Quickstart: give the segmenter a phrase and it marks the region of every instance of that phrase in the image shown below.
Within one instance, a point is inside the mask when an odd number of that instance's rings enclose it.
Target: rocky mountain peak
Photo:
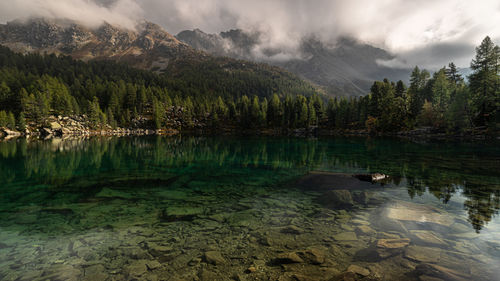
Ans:
[[[141,68],[158,68],[152,64],[158,60],[162,61],[160,69],[166,67],[169,59],[185,56],[192,56],[196,51],[167,32],[160,26],[150,22],[144,22],[138,25],[136,31],[112,25],[106,22],[98,27],[88,27],[73,21],[38,18],[25,21],[16,20],[0,26],[0,44],[20,52],[43,52],[69,55],[78,59],[113,59],[130,63]]]

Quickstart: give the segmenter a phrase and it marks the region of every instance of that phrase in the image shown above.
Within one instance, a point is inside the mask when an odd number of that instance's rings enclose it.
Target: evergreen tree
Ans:
[[[473,72],[469,77],[471,94],[476,113],[475,119],[477,125],[485,125],[494,120],[493,116],[498,114],[498,108],[500,104],[500,80],[500,48],[491,41],[490,37],[486,37],[476,49],[476,55],[471,64],[471,68]]]
[[[14,115],[12,112],[8,112],[7,114],[6,125],[9,129],[14,130],[16,129],[16,123]]]
[[[162,126],[162,113],[163,113],[162,109],[161,104],[156,97],[153,97],[152,105],[153,109],[153,120],[154,128],[156,129],[160,129]]]
[[[1,112],[0,110],[0,127],[7,127],[8,122],[7,113],[7,112],[2,110]]]
[[[94,96],[91,104],[90,104],[88,112],[89,112],[89,116],[88,116],[90,124],[92,127],[96,128],[103,123],[101,123],[102,119],[102,112],[100,108],[99,102],[97,97]]]
[[[26,130],[27,126],[25,117],[24,112],[21,112],[19,115],[17,124],[18,126],[19,131],[24,132]]]
[[[456,66],[453,62],[450,62],[448,66],[448,68],[446,68],[446,75],[449,81],[455,85],[458,85],[463,82],[463,79],[461,75],[460,75]]]

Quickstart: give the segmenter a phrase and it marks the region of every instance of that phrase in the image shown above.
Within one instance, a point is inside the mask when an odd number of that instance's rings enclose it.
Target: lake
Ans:
[[[339,138],[302,139],[298,138],[148,137],[96,138],[89,139],[53,140],[30,142],[22,139],[0,142],[0,280],[500,280],[500,146],[496,143],[416,143],[395,139]],[[362,182],[351,174],[382,173],[391,176],[381,183]]]

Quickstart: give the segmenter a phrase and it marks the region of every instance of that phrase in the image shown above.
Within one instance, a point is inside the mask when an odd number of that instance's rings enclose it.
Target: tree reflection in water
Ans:
[[[179,175],[186,171],[208,175],[212,172],[236,167],[240,168],[293,171],[299,176],[311,170],[323,170],[353,173],[358,172],[379,172],[391,175],[394,185],[406,185],[410,197],[421,196],[427,191],[446,205],[454,195],[459,194],[465,197],[464,206],[468,213],[468,220],[478,233],[500,210],[500,178],[498,174],[500,159],[500,149],[498,145],[446,143],[421,144],[391,139],[339,138],[329,139],[263,138],[149,137],[133,138],[96,138],[86,139],[56,140],[29,142],[23,139],[0,142],[0,191],[3,195],[0,199],[6,208],[22,194],[39,191],[41,185],[54,192],[65,190],[74,193],[93,193],[99,191],[97,185],[73,184],[84,178],[101,177],[107,173],[121,170],[142,171],[141,177],[147,177],[145,171],[158,179],[158,169],[172,168],[171,173]],[[168,184],[168,180],[157,179],[160,184]]]

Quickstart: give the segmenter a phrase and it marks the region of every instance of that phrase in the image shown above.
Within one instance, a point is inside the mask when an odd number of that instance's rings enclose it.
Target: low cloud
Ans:
[[[144,17],[143,11],[138,2],[134,0],[126,0],[104,1],[97,2],[90,0],[16,0],[14,1],[4,1],[0,2],[0,22],[4,23],[10,21],[18,19],[27,19],[31,17],[42,17],[52,19],[66,19],[76,21],[91,27],[96,27],[100,25],[105,21],[111,24],[130,29],[134,29],[138,21]]]
[[[239,28],[249,32],[258,32],[262,34],[259,46],[255,50],[256,55],[263,54],[264,50],[275,49],[284,50],[276,55],[279,60],[300,56],[299,48],[302,39],[313,35],[326,43],[334,44],[338,38],[346,36],[386,49],[396,55],[398,59],[379,63],[388,65],[409,66],[417,63],[425,67],[433,67],[445,64],[451,59],[463,67],[467,66],[474,53],[457,51],[453,46],[477,46],[486,35],[491,36],[496,42],[500,42],[500,3],[496,0],[483,0],[474,2],[469,0],[421,0],[417,1],[395,0],[348,0],[317,0],[313,1],[301,0],[150,0],[17,0],[0,2],[0,21],[5,21],[32,16],[61,17],[79,21],[94,26],[104,21],[130,28],[139,20],[144,19],[160,24],[168,31],[175,34],[183,30],[198,28],[206,32],[216,33],[234,28]],[[451,47],[449,54],[440,47]],[[451,54],[459,57],[451,58]]]

